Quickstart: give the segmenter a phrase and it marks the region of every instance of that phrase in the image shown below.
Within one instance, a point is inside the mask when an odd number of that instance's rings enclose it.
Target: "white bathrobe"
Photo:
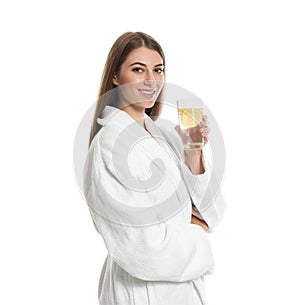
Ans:
[[[208,223],[210,233],[222,218],[225,205],[220,195],[210,202],[204,202],[203,198],[209,187],[210,175],[208,165],[205,163],[205,174],[193,175],[184,162],[182,143],[173,123],[160,119],[154,121],[145,113],[145,124],[147,131],[123,111],[110,106],[106,106],[98,122],[102,127],[93,140],[89,149],[84,168],[84,192],[95,227],[104,240],[108,253],[100,276],[98,297],[100,305],[196,305],[205,304],[204,287],[204,276],[213,271],[213,257],[207,234],[200,226],[190,223],[192,212],[202,218]]]

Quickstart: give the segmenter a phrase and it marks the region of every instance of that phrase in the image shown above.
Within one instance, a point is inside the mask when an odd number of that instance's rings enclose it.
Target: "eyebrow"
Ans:
[[[131,66],[136,65],[140,65],[146,67],[146,64],[139,62],[135,62],[130,65]],[[158,64],[153,67],[164,66],[164,64],[162,63],[160,64]]]

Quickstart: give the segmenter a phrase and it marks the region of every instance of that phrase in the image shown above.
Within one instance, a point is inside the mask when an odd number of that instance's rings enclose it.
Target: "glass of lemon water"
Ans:
[[[182,141],[185,149],[201,149],[204,145],[204,140],[200,133],[200,123],[202,119],[203,115],[203,103],[201,99],[196,97],[188,97],[186,98],[181,98],[177,100],[177,107],[179,124],[181,132],[180,131]]]

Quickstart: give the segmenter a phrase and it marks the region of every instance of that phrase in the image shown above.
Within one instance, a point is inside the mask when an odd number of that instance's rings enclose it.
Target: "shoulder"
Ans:
[[[111,127],[106,126],[102,126],[96,134],[91,142],[85,161],[85,167],[93,168],[98,168],[103,167],[105,162],[109,162],[111,152],[113,147],[117,132]]]
[[[120,136],[121,132],[119,127],[112,124],[107,124],[103,126],[101,126],[101,127],[94,137],[89,148],[89,152],[87,152],[91,155],[95,155],[97,156],[105,154],[112,151],[115,146],[117,141]]]

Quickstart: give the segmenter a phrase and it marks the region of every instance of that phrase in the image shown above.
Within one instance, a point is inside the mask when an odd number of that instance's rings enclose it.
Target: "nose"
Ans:
[[[153,73],[149,71],[146,76],[144,82],[145,85],[147,86],[154,87],[156,82],[156,81],[155,77]]]
[[[144,85],[151,87],[154,87],[156,83],[156,81],[155,80],[151,80],[147,79],[144,81]]]

